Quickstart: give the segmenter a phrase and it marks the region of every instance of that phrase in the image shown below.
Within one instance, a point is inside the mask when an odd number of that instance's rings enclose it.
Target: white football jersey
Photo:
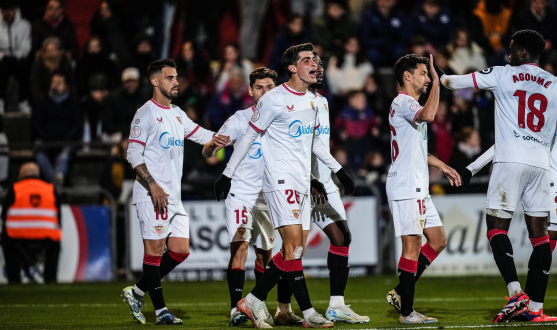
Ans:
[[[427,144],[427,123],[417,123],[416,119],[422,107],[417,100],[405,93],[401,92],[393,101],[390,110],[389,120],[391,135],[391,152],[392,164],[389,170],[386,185],[386,189],[388,200],[401,200],[415,198],[426,198],[429,194],[429,177],[427,159],[428,155]]]
[[[318,109],[319,124],[321,125],[317,129],[317,136],[329,150],[330,148],[330,134],[331,132],[329,115],[328,102],[326,98],[318,93],[315,94],[316,105]],[[312,153],[312,175],[324,185],[327,193],[333,193],[338,191],[338,188],[333,181],[331,177],[331,169],[330,169],[314,155]]]
[[[160,187],[169,195],[168,200],[171,205],[181,203],[181,182],[183,166],[184,140],[189,139],[201,144],[211,141],[214,133],[201,127],[195,123],[177,106],[165,107],[151,99],[137,110],[132,122],[129,139],[129,143],[138,143],[145,146],[143,157],[147,168],[151,175]],[[137,177],[133,189],[133,203],[151,201],[149,190],[145,182]]]
[[[551,184],[553,184],[553,187],[557,187],[557,146],[554,144],[550,154],[550,176]]]
[[[307,92],[299,93],[288,88],[286,84],[282,85],[268,92],[260,99],[250,120],[250,126],[260,133],[264,133],[261,137],[262,150],[265,163],[263,183],[263,192],[292,189],[303,194],[309,194],[312,146],[314,129],[319,128],[317,115],[317,104],[314,94]]]
[[[495,154],[493,162],[506,162],[519,163],[542,168],[549,170],[550,166],[550,149],[554,140],[557,118],[557,107],[555,77],[534,64],[526,64],[519,66],[500,66],[487,69],[471,74],[476,88],[493,91],[495,98]]]
[[[264,162],[261,144],[261,137],[258,136],[246,156],[238,166],[232,178],[230,193],[235,194],[261,194],[263,183]],[[230,140],[229,145],[232,145],[241,140],[245,131],[248,127],[252,116],[255,110],[254,106],[247,109],[238,111],[227,120],[220,129],[217,134],[222,135],[229,136]]]

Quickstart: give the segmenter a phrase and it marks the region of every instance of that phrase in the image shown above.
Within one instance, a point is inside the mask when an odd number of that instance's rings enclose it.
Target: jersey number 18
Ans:
[[[519,97],[518,108],[518,124],[520,128],[525,128],[525,118],[526,116],[526,123],[529,129],[534,132],[540,132],[545,123],[545,119],[544,114],[547,108],[547,101],[546,97],[542,94],[537,93],[533,94],[526,100],[526,96],[527,92],[522,90],[517,90],[513,95]],[[525,116],[526,102],[530,112]],[[540,101],[539,108],[536,108],[535,103],[536,101]],[[534,123],[534,116],[539,120],[536,126]]]

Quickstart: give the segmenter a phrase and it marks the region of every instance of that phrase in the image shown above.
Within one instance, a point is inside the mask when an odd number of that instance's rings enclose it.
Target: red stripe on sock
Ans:
[[[494,236],[500,234],[502,234],[507,235],[507,231],[499,229],[493,229],[488,231],[487,236],[488,240],[491,241]]]
[[[550,245],[552,253],[554,251],[557,244],[557,240],[550,240]]]
[[[285,268],[284,271],[288,272],[299,271],[303,271],[302,260],[300,259],[296,259],[298,260],[285,260],[284,263]]]
[[[437,258],[438,254],[435,250],[428,245],[428,243],[425,243],[422,247],[421,254],[425,256],[429,261],[431,263]]]
[[[259,264],[256,259],[255,264],[255,271],[262,273],[264,273],[265,269],[260,265]]]
[[[285,261],[281,253],[282,252],[278,252],[272,259],[276,266],[283,271],[285,271],[285,267],[284,263]]]
[[[144,255],[143,263],[148,265],[155,266],[160,266],[162,256],[156,256],[145,254]]]
[[[539,245],[547,243],[550,243],[549,235],[547,235],[537,238],[531,238],[530,240],[533,247],[539,246]]]
[[[404,271],[412,273],[417,273],[418,261],[415,261],[411,260],[401,257],[399,261],[399,263],[398,268]]]
[[[171,258],[177,262],[181,262],[180,263],[187,259],[190,254],[191,253],[183,254],[176,253],[169,251],[169,255]]]
[[[329,250],[329,252],[340,256],[347,257],[349,256],[349,247],[338,247],[331,244]]]

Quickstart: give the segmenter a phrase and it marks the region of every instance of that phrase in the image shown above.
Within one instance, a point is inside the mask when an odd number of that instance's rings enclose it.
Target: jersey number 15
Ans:
[[[540,132],[545,123],[544,111],[546,111],[548,102],[546,97],[542,94],[536,93],[527,98],[526,96],[527,92],[522,90],[518,90],[512,95],[518,97],[518,124],[520,128],[525,129],[525,116],[526,118],[526,123],[529,129],[534,132]],[[525,110],[527,104],[529,111],[528,115],[525,115]],[[536,101],[540,101],[539,108],[536,108],[535,103]],[[539,120],[536,126],[534,123],[534,116]]]

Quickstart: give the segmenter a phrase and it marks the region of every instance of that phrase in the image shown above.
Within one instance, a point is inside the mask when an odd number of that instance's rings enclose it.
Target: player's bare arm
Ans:
[[[230,138],[227,136],[221,135],[217,135],[219,136],[216,136],[209,142],[204,145],[202,153],[205,158],[209,158],[212,157],[219,151],[223,148],[230,142]]]
[[[428,153],[428,165],[430,165],[439,169],[443,174],[443,175],[449,179],[451,186],[457,186],[457,187],[461,186],[461,181],[460,176],[457,171],[440,160],[432,155]]]
[[[432,86],[428,100],[421,111],[419,113],[416,118],[416,122],[422,122],[431,123],[434,119],[437,112],[438,107],[439,103],[439,95],[440,83],[438,74],[434,68],[433,59],[432,55],[430,55],[429,71],[432,75],[431,82]],[[417,73],[425,76],[426,84],[428,79],[427,74],[428,74],[427,70],[420,70],[422,71]]]
[[[143,181],[148,185],[152,200],[155,208],[155,212],[162,214],[168,204],[168,200],[167,196],[169,196],[157,183],[151,175],[147,168],[146,164],[144,163],[135,167],[135,170]]]

